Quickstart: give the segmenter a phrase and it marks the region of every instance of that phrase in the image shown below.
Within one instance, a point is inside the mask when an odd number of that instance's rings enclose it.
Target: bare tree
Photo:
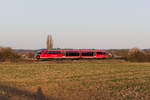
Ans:
[[[47,49],[53,48],[53,42],[52,35],[48,35],[47,40]]]

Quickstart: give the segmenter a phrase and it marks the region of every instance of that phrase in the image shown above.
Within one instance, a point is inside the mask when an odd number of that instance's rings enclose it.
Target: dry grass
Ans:
[[[25,90],[32,93],[30,94],[36,93],[38,87],[41,87],[42,91],[42,93],[46,95],[48,97],[52,97],[56,99],[63,100],[149,100],[150,98],[149,91],[150,93],[150,63],[133,63],[109,61],[110,62],[102,61],[87,61],[89,60],[82,61],[78,60],[80,61],[59,61],[55,62],[55,61],[46,62],[24,63],[1,63],[0,66],[0,78],[1,84],[5,84],[6,86],[15,87],[18,89]],[[1,96],[4,90],[0,88],[0,94]],[[10,99],[8,100],[12,100],[14,99]],[[9,96],[12,97],[14,96]]]

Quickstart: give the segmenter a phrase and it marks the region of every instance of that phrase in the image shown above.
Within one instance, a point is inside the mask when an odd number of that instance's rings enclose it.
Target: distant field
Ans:
[[[29,98],[22,94],[29,92],[30,93],[38,93],[37,90],[41,86],[41,92],[47,97],[62,100],[115,100],[119,99],[128,100],[150,100],[150,63],[134,63],[110,61],[100,61],[96,60],[88,61],[89,60],[82,61],[78,61],[55,61],[45,62],[23,63],[0,63],[0,84],[1,82],[0,91],[0,97],[7,98],[10,100],[20,100],[19,98],[23,98],[21,100],[30,100],[30,96]],[[13,93],[13,91],[22,91],[24,92],[21,94],[17,93]],[[7,89],[13,90],[7,95]]]

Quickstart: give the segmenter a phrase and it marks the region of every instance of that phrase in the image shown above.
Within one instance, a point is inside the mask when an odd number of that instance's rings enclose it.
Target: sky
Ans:
[[[5,47],[11,47],[15,49],[38,49],[46,47],[46,43],[47,35],[50,34],[53,36],[54,44],[54,48],[94,48],[99,49],[97,48],[104,49],[124,49],[136,47],[144,49],[146,48],[150,48],[150,14],[150,0],[0,0],[0,46]]]

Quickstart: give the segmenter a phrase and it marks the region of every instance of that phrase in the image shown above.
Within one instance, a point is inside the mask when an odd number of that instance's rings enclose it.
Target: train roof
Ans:
[[[62,49],[60,48],[54,48],[50,49],[41,49],[44,50],[62,50],[69,51],[67,50],[75,51],[79,50],[84,51],[94,51],[92,50],[97,51],[101,51],[106,52],[108,50],[100,49],[78,49],[66,48]]]

